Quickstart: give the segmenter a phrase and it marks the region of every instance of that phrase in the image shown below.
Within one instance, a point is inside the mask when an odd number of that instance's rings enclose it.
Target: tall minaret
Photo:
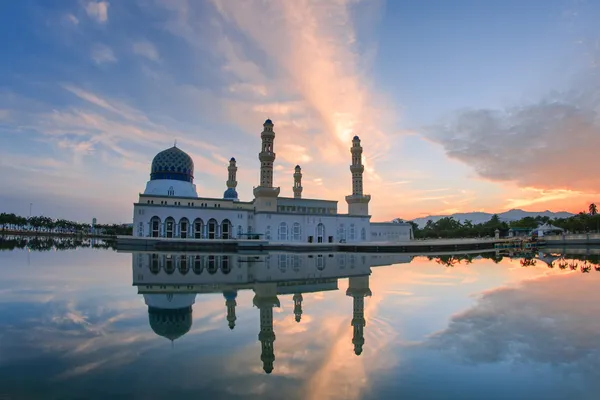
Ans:
[[[302,294],[298,293],[299,294],[294,294],[293,298],[294,304],[294,308],[295,319],[298,324],[301,320],[302,312],[303,314],[302,308],[302,304],[303,298]]]
[[[277,211],[277,203],[276,199],[280,192],[280,187],[273,187],[273,166],[276,156],[274,149],[274,143],[275,133],[273,129],[274,125],[270,119],[267,119],[263,125],[263,130],[261,134],[262,146],[259,158],[261,164],[260,173],[260,185],[254,189],[255,205],[256,211]]]
[[[228,325],[231,330],[235,328],[236,315],[235,311],[237,303],[236,304],[237,291],[227,291],[222,294],[226,298],[227,317]]]
[[[229,162],[228,171],[228,179],[226,183],[228,189],[224,193],[224,199],[232,199],[236,201],[238,200],[238,195],[236,190],[237,184],[236,175],[237,171],[236,160],[232,157]]]
[[[352,342],[354,345],[354,351],[356,355],[360,355],[362,353],[364,342],[364,327],[367,325],[364,317],[364,297],[372,295],[369,285],[369,275],[364,276],[354,277],[349,277],[349,286],[345,295],[353,297],[353,318],[351,324],[353,327],[353,337]]]
[[[253,304],[260,309],[260,331],[258,338],[261,343],[261,359],[263,363],[263,368],[266,373],[270,374],[273,369],[273,364],[275,359],[274,350],[274,342],[276,338],[273,328],[273,307],[279,307],[280,303],[277,297],[277,286],[273,283],[257,283],[254,289],[255,295],[253,300]]]
[[[368,204],[372,196],[363,194],[363,177],[364,167],[362,164],[362,155],[363,149],[361,145],[360,139],[358,136],[354,136],[351,149],[352,161],[350,168],[352,175],[352,195],[346,197],[346,201],[348,204],[348,214],[352,215],[369,216]]]
[[[298,199],[302,197],[302,193],[303,189],[301,182],[302,177],[301,168],[298,164],[295,168],[294,177],[294,184],[293,188],[294,198]]]

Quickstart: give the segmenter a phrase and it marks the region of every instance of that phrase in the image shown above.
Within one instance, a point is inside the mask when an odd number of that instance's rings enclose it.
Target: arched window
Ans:
[[[204,257],[200,256],[201,255],[196,255],[194,258],[193,270],[195,274],[201,274],[204,268]]]
[[[351,222],[350,227],[349,240],[352,241],[356,240],[355,239],[356,230],[355,229],[355,224]]]
[[[293,267],[292,267],[295,272],[298,272],[300,268],[301,262],[300,256],[298,255],[293,255]]]
[[[325,268],[325,257],[324,259],[323,255],[318,255],[317,258],[316,262],[316,266],[318,270],[323,271]]]
[[[180,238],[186,239],[189,235],[189,222],[187,218],[182,218],[179,223],[180,234]]]
[[[175,221],[172,217],[168,217],[165,221],[165,236],[168,238],[173,238],[174,236],[175,225]]]
[[[207,270],[210,275],[211,273],[211,275],[216,273],[218,269],[215,256],[211,256],[213,255],[209,256],[208,257],[208,263]]]
[[[280,254],[278,260],[279,265],[279,269],[280,271],[285,273],[287,268],[287,255],[285,254]]]
[[[317,243],[322,243],[324,242],[325,234],[325,226],[321,223],[319,223],[316,228],[316,231]]]
[[[180,257],[179,264],[179,270],[182,275],[186,275],[189,270],[188,261],[186,256],[185,255],[181,255]]]
[[[221,226],[221,238],[224,239],[230,239],[231,237],[232,226],[231,222],[227,219],[226,219],[222,221]]]
[[[194,220],[193,227],[193,236],[195,239],[199,239],[203,238],[203,228],[204,224],[202,220],[203,219],[198,218]]]
[[[265,235],[265,239],[267,240],[271,240],[271,227],[269,226],[266,227]]]
[[[221,263],[221,269],[223,274],[229,274],[231,271],[230,261],[229,256],[222,256]]]
[[[241,239],[243,235],[243,229],[241,225],[238,225],[237,230],[237,235],[238,239]]]
[[[281,222],[279,226],[278,240],[281,241],[286,241],[288,240],[287,229],[287,225],[285,222]]]
[[[366,241],[366,229],[363,227],[361,230],[361,241]]]
[[[293,225],[293,240],[296,241],[300,241],[301,239],[301,227],[300,223],[296,222]]]
[[[156,216],[151,219],[151,233],[152,237],[160,237],[160,233],[161,221],[159,217]]]
[[[339,226],[338,231],[339,240],[342,241],[346,241],[346,229],[344,224],[342,222]]]
[[[172,274],[175,270],[175,264],[172,255],[166,255],[165,264],[165,272],[168,274]]]
[[[218,224],[216,220],[214,219],[210,219],[208,222],[208,239],[215,239],[217,235],[217,230]]]
[[[154,274],[158,274],[160,271],[159,257],[158,254],[152,254],[151,257],[150,271]]]
[[[170,196],[174,196],[175,192],[173,187],[171,187],[173,186],[169,187],[168,191],[168,195]]]

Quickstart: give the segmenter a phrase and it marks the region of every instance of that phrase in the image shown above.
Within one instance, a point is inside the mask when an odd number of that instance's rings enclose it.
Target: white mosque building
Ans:
[[[260,167],[260,183],[254,190],[254,200],[244,201],[238,199],[236,174],[237,170],[235,158],[231,158],[228,168],[227,188],[222,198],[198,197],[194,183],[194,163],[190,156],[175,146],[156,154],[152,162],[151,173],[144,192],[134,204],[133,236],[143,238],[204,239],[239,239],[258,238],[272,242],[324,243],[355,242],[398,242],[412,240],[412,229],[410,224],[386,222],[380,223],[371,222],[368,206],[372,196],[363,194],[363,182],[362,147],[358,135],[352,139],[351,153],[352,195],[345,196],[349,211],[345,215],[338,211],[338,201],[302,198],[302,174],[300,165],[294,168],[293,198],[280,196],[280,188],[273,185],[273,172],[276,156],[274,143],[275,135],[273,122],[268,118],[264,123],[261,135],[262,145],[259,155]]]

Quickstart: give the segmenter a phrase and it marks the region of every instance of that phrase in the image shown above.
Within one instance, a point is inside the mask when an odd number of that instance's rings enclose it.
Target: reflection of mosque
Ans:
[[[192,327],[192,308],[197,294],[210,293],[222,293],[225,299],[226,319],[230,329],[234,329],[236,322],[237,293],[241,290],[254,290],[253,305],[259,309],[260,330],[258,338],[261,343],[261,358],[265,372],[271,373],[275,357],[274,344],[276,337],[273,327],[273,307],[280,307],[280,296],[292,295],[295,322],[301,323],[303,294],[334,290],[338,290],[338,278],[348,278],[349,284],[345,294],[353,298],[353,315],[352,319],[354,352],[358,355],[362,353],[365,340],[363,333],[366,323],[364,312],[364,298],[371,295],[368,281],[372,266],[379,266],[410,262],[412,257],[406,255],[333,253],[327,254],[274,254],[262,255],[216,254],[212,255],[185,253],[140,253],[133,253],[133,285],[138,287],[138,293],[143,295],[148,309],[150,326],[156,334],[174,341],[187,333]]]

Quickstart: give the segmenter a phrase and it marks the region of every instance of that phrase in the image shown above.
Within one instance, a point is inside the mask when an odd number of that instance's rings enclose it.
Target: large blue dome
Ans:
[[[152,330],[158,335],[166,338],[172,341],[177,339],[186,334],[191,329],[193,320],[192,315],[192,306],[176,309],[160,309],[152,307],[148,307],[149,321]]]
[[[238,199],[238,195],[237,191],[233,188],[228,188],[224,193],[223,198],[226,199],[236,200]]]
[[[167,179],[191,182],[193,183],[194,165],[193,161],[187,153],[174,146],[159,153],[155,156],[152,162],[151,173],[151,180]]]
[[[237,296],[237,291],[233,290],[234,291],[227,291],[223,292],[223,295],[226,300],[235,300]]]

